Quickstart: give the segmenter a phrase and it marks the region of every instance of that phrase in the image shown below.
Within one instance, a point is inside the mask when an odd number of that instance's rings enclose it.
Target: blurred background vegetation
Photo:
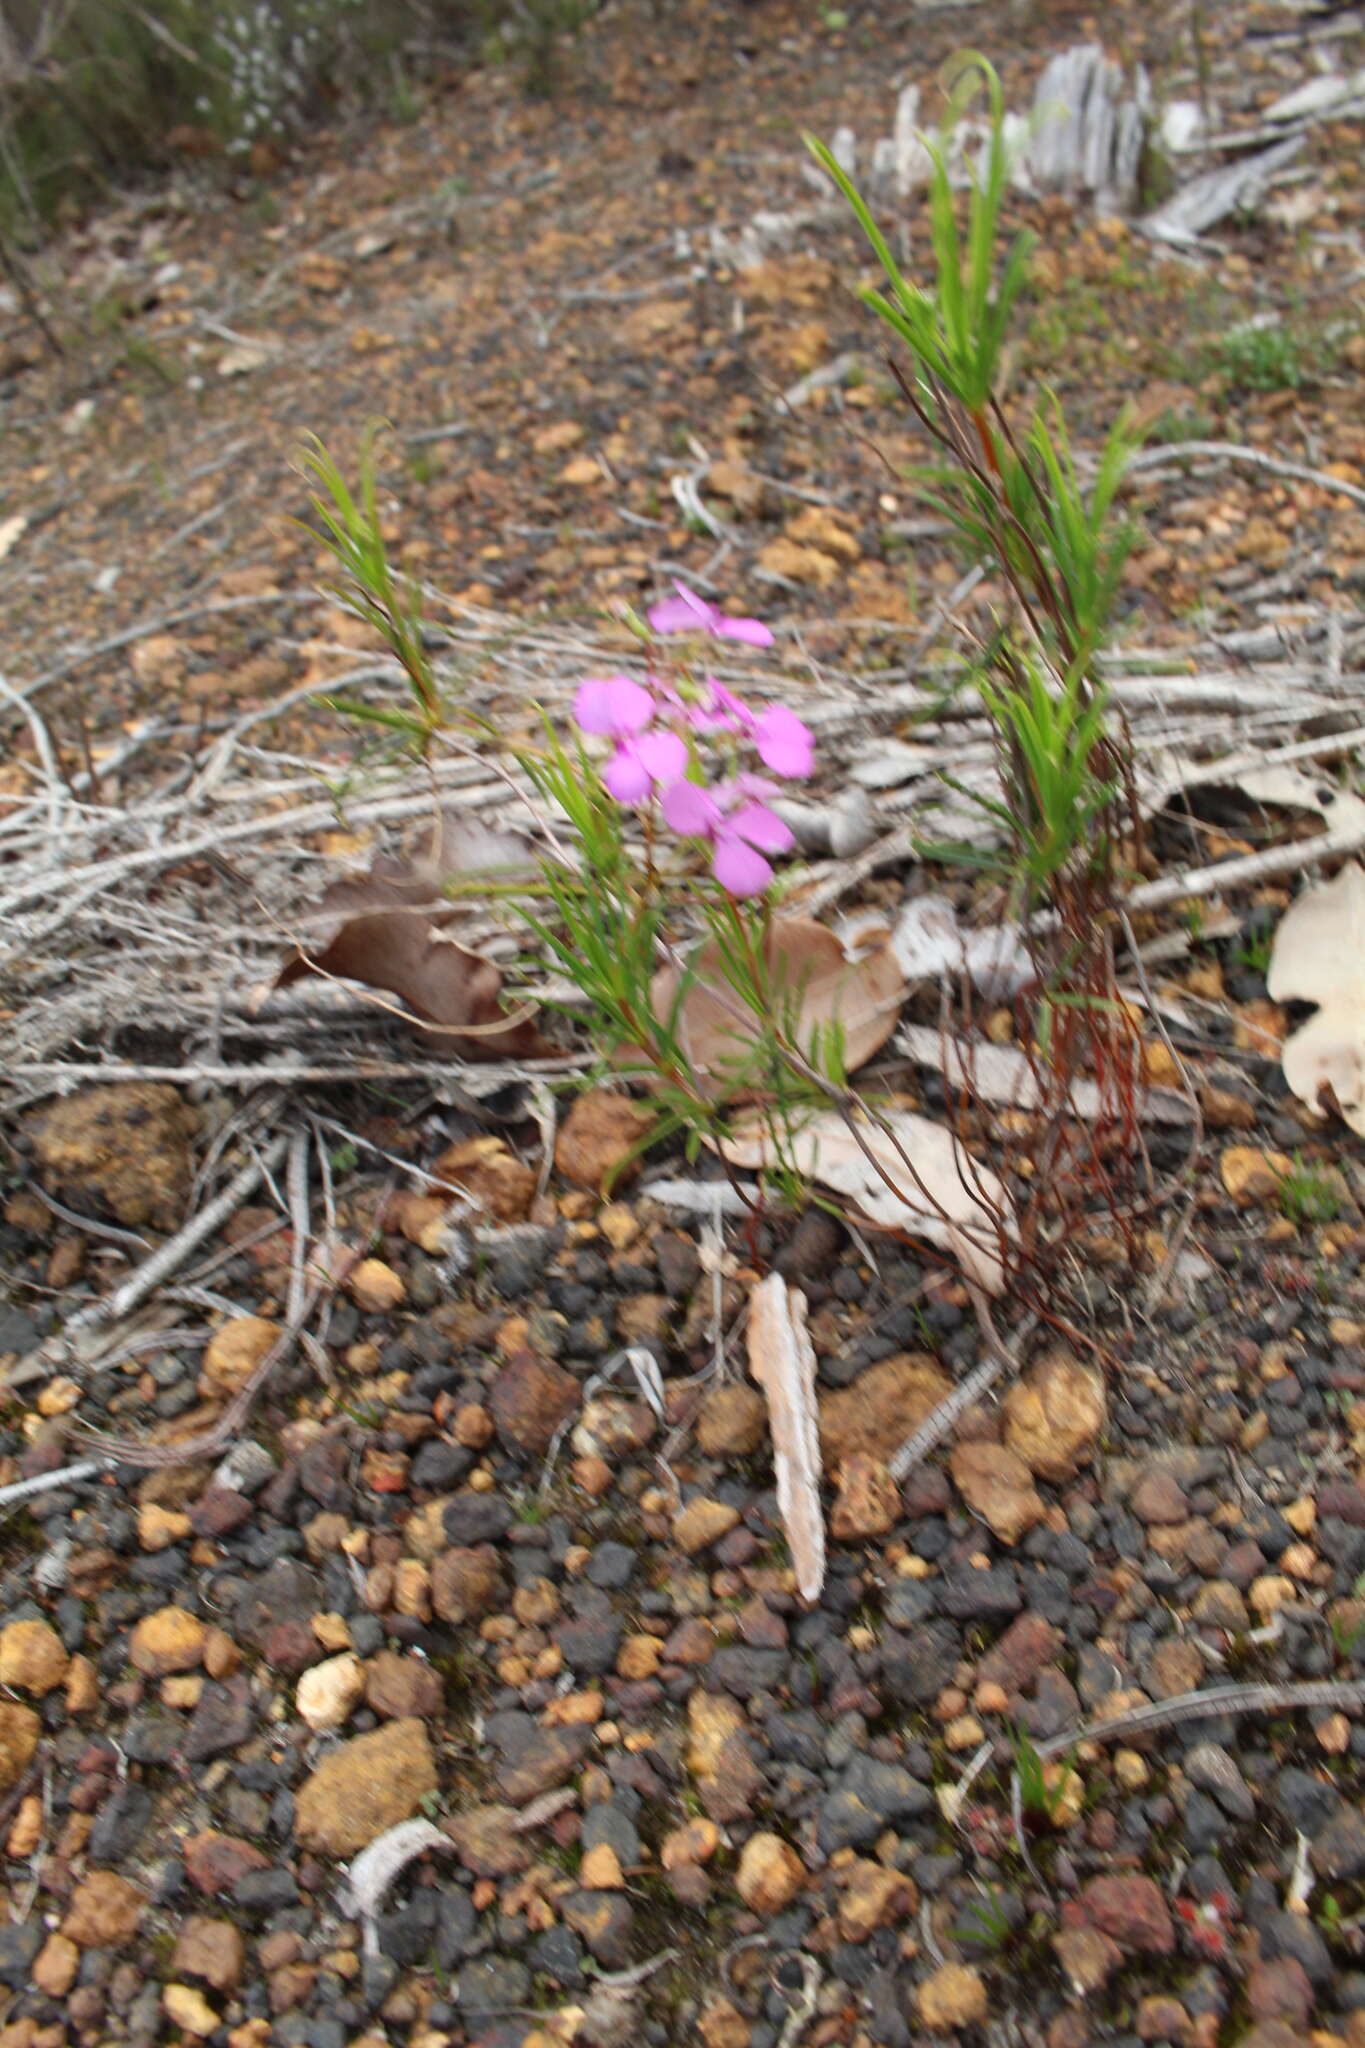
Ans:
[[[233,167],[258,164],[314,120],[350,106],[369,105],[406,115],[415,110],[414,90],[425,77],[487,57],[516,64],[529,91],[552,90],[556,45],[587,15],[593,0],[0,0],[0,234],[12,249],[38,247],[53,224],[117,185],[192,157]]]

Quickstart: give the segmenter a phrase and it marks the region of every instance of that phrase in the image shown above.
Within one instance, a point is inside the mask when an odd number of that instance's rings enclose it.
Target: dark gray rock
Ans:
[[[460,1547],[472,1547],[482,1543],[497,1543],[506,1536],[513,1523],[513,1512],[507,1501],[497,1494],[461,1491],[448,1502],[443,1512],[443,1525],[450,1544]]]
[[[453,1487],[467,1472],[473,1463],[473,1454],[463,1446],[443,1438],[434,1438],[422,1443],[415,1455],[409,1469],[409,1482],[416,1487],[440,1491]]]
[[[592,1731],[585,1727],[545,1727],[526,1713],[513,1711],[489,1715],[484,1731],[500,1755],[495,1781],[498,1797],[511,1805],[520,1806],[543,1792],[565,1784],[578,1768],[592,1742]]]
[[[1268,1959],[1290,1956],[1300,1963],[1313,1986],[1320,1991],[1331,1988],[1335,1974],[1335,1966],[1324,1939],[1316,1925],[1308,1917],[1291,1913],[1277,1907],[1265,1915],[1259,1926],[1262,1955]]]
[[[185,1733],[185,1725],[179,1717],[155,1704],[141,1709],[131,1717],[122,1737],[122,1747],[131,1761],[146,1765],[165,1765],[179,1752]]]
[[[565,1895],[559,1902],[561,1915],[566,1923],[581,1936],[597,1962],[607,1969],[622,1969],[629,1963],[634,1929],[634,1913],[629,1901],[621,1893],[578,1890]]]
[[[1340,1796],[1334,1786],[1309,1772],[1294,1765],[1281,1770],[1275,1780],[1271,1795],[1273,1803],[1297,1831],[1315,1836],[1335,1814],[1340,1803]]]
[[[864,1755],[852,1759],[843,1773],[838,1789],[856,1796],[867,1808],[886,1822],[900,1822],[920,1817],[934,1809],[934,1798],[930,1788],[913,1777],[903,1766]]]
[[[1344,1804],[1312,1838],[1312,1867],[1320,1877],[1329,1881],[1355,1880],[1365,1875],[1365,1815],[1355,1804]]]
[[[9,1354],[25,1355],[39,1343],[39,1333],[35,1324],[21,1311],[7,1304],[0,1304],[0,1357]]]
[[[966,1569],[945,1573],[938,1589],[938,1604],[946,1614],[962,1620],[1007,1621],[1020,1611],[1023,1604],[1015,1572],[1010,1566],[995,1566],[984,1570]]]
[[[478,1918],[468,1892],[457,1885],[442,1883],[433,1947],[435,1962],[448,1974],[471,1951],[478,1941]]]
[[[590,1807],[583,1817],[580,1838],[584,1852],[605,1843],[614,1851],[623,1870],[638,1866],[643,1859],[640,1838],[624,1800],[615,1798]]]
[[[888,1635],[881,1648],[881,1687],[895,1703],[907,1706],[925,1706],[950,1682],[962,1652],[961,1633],[946,1622],[929,1622],[909,1636]]]
[[[732,1644],[716,1652],[707,1666],[708,1683],[737,1697],[746,1699],[758,1693],[771,1692],[781,1684],[787,1670],[789,1656],[786,1650],[755,1648],[740,1644]]]
[[[1255,1798],[1239,1767],[1226,1749],[1213,1742],[1201,1742],[1189,1751],[1184,1760],[1184,1770],[1191,1783],[1210,1794],[1231,1818],[1245,1822],[1255,1818]]]
[[[531,1967],[535,1973],[546,1976],[564,1988],[575,1988],[584,1982],[582,1944],[572,1930],[563,1926],[553,1926],[537,1936],[531,1944],[528,1953]]]
[[[606,1591],[622,1591],[629,1585],[638,1563],[637,1551],[619,1542],[609,1540],[597,1545],[592,1554],[585,1574],[590,1583]]]
[[[292,1558],[281,1557],[269,1565],[260,1578],[239,1601],[233,1616],[232,1631],[238,1642],[262,1652],[271,1631],[283,1621],[308,1622],[320,1609],[320,1586],[316,1573]]]
[[[0,1925],[0,1980],[13,1990],[20,1991],[27,1985],[32,1964],[46,1939],[47,1931],[40,1918],[35,1915],[21,1922]]]
[[[152,1817],[154,1802],[152,1793],[145,1786],[126,1781],[103,1803],[95,1817],[87,1845],[87,1852],[92,1863],[117,1864],[133,1856]]]
[[[613,1613],[561,1624],[556,1630],[555,1637],[567,1667],[575,1673],[586,1676],[604,1675],[612,1670],[624,1631],[622,1619]]]
[[[250,1870],[240,1878],[233,1889],[233,1899],[240,1908],[249,1913],[276,1914],[298,1904],[299,1894],[294,1878],[286,1868]]]
[[[863,1847],[872,1844],[886,1828],[886,1817],[867,1804],[852,1790],[837,1788],[822,1797],[817,1810],[817,1840],[822,1851],[829,1856],[839,1849]]]
[[[184,1755],[189,1762],[200,1762],[233,1749],[249,1740],[255,1725],[249,1680],[243,1673],[224,1682],[206,1684],[196,1705],[184,1741]]]

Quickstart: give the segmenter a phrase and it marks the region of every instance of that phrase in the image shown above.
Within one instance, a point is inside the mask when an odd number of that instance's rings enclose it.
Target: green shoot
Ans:
[[[1067,1793],[1069,1772],[1052,1776],[1026,1730],[1019,1724],[1011,1732],[1011,1746],[1015,1776],[1018,1784],[1021,1808],[1024,1813],[1049,1824],[1056,1822]]]
[[[1264,979],[1268,971],[1273,948],[1273,933],[1265,932],[1247,937],[1233,950],[1232,961]]]
[[[1329,1224],[1341,1214],[1345,1197],[1340,1177],[1332,1170],[1319,1168],[1305,1162],[1300,1154],[1296,1154],[1293,1167],[1279,1181],[1278,1202],[1281,1214],[1298,1227]]]
[[[416,580],[398,577],[392,568],[379,514],[373,448],[384,423],[371,421],[363,435],[360,449],[358,494],[353,494],[325,445],[315,436],[299,453],[299,467],[313,487],[309,501],[319,523],[297,522],[334,556],[342,573],[341,582],[323,586],[344,610],[373,628],[401,664],[411,692],[413,709],[407,713],[338,697],[333,708],[354,719],[394,731],[424,757],[446,718],[446,707],[422,640],[422,590]]]
[[[1026,280],[1033,237],[1018,235],[996,273],[1000,218],[1008,170],[1001,85],[995,70],[983,56],[969,52],[961,58],[950,96],[948,116],[937,141],[926,141],[931,160],[929,207],[936,278],[930,291],[905,278],[862,196],[825,144],[808,134],[807,147],[846,198],[884,271],[889,291],[866,288],[861,296],[908,346],[926,398],[946,392],[982,423],[994,396],[1002,348],[1015,304]],[[980,168],[970,172],[966,230],[962,232],[948,165],[952,131],[981,85],[985,86],[990,113],[990,133]]]

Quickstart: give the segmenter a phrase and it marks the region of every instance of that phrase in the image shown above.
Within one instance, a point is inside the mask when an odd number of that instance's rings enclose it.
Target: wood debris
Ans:
[[[750,1373],[767,1398],[779,1511],[786,1531],[799,1591],[809,1603],[818,1599],[825,1577],[825,1530],[820,1498],[821,1462],[815,1388],[815,1357],[806,1326],[806,1301],[800,1290],[789,1290],[781,1274],[773,1273],[755,1287],[750,1297],[748,1343]]]

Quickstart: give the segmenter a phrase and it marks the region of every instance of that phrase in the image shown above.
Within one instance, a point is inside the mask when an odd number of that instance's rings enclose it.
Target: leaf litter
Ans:
[[[1018,1238],[1013,1200],[1000,1177],[970,1156],[950,1130],[905,1108],[889,1107],[855,1123],[838,1111],[823,1112],[778,1142],[770,1130],[751,1125],[718,1142],[718,1149],[729,1164],[751,1170],[773,1170],[785,1164],[845,1198],[865,1221],[887,1230],[922,1239],[948,1251],[988,1295],[999,1296],[1005,1287],[1007,1247]]]
[[[1277,927],[1267,974],[1267,991],[1274,1002],[1298,1001],[1317,1005],[1316,1014],[1286,1041],[1282,1054],[1283,1074],[1292,1092],[1309,1107],[1321,1111],[1334,1108],[1354,1132],[1365,1137],[1365,869],[1351,861],[1331,880],[1311,887],[1294,902]]]
[[[774,1271],[755,1286],[750,1297],[747,1338],[750,1373],[767,1400],[779,1513],[786,1531],[798,1588],[805,1601],[816,1602],[824,1584],[826,1560],[824,1521],[820,1498],[821,1457],[815,1387],[816,1359],[807,1328],[805,1296]]]
[[[907,986],[892,949],[883,942],[850,960],[837,933],[811,920],[793,918],[773,922],[765,946],[774,1004],[801,1051],[819,1066],[821,1045],[833,1030],[839,1034],[842,1067],[850,1073],[865,1065],[890,1038],[896,1027]],[[688,983],[677,1016],[677,1034],[698,1076],[719,1095],[730,1092],[752,1051],[756,1035],[748,1017],[726,985],[717,946],[708,943],[687,964]],[[670,964],[654,976],[653,999],[656,1017],[667,1018],[677,1001],[684,973]]]
[[[275,986],[281,989],[314,974],[349,981],[397,996],[419,1020],[422,1040],[475,1061],[536,1056],[550,1049],[529,1015],[509,1015],[502,1000],[503,974],[494,962],[460,944],[447,928],[459,913],[443,891],[451,875],[476,873],[489,880],[495,872],[526,873],[531,858],[527,843],[513,835],[482,832],[447,813],[436,823],[427,849],[414,857],[377,854],[367,874],[340,878],[326,889],[316,914],[325,934],[320,947],[299,948],[278,974]]]

